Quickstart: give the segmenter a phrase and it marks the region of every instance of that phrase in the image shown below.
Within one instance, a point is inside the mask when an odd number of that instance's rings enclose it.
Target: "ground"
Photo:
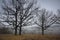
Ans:
[[[0,40],[60,40],[60,36],[58,35],[46,35],[34,34],[30,34],[18,35],[14,36],[16,35],[6,34],[0,34]]]

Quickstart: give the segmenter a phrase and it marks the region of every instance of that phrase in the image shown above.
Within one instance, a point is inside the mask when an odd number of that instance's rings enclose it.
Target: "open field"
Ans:
[[[14,36],[16,35],[4,34],[0,34],[0,40],[60,40],[60,36],[56,35],[44,35],[44,36],[36,34],[37,35],[33,34],[27,34],[19,36],[19,35]]]

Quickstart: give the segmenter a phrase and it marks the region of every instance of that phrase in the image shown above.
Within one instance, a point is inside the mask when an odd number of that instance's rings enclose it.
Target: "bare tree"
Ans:
[[[58,22],[57,20],[56,24],[60,24],[60,9],[57,10],[57,14]]]
[[[39,8],[35,8],[33,9],[34,3],[36,2],[34,0],[30,2],[28,1],[27,3],[27,0],[12,0],[10,1],[8,0],[9,2],[6,2],[4,1],[4,5],[2,6],[3,10],[7,13],[7,16],[9,17],[7,18],[8,20],[5,21],[3,22],[8,22],[10,24],[14,26],[16,26],[14,28],[15,29],[15,35],[17,34],[17,29],[19,27],[19,35],[21,35],[21,28],[22,28],[22,26],[28,25],[26,23],[30,23],[28,21],[33,18],[32,13],[37,9]],[[11,15],[15,17],[11,17]],[[10,18],[9,18],[10,15]],[[10,19],[11,18],[11,20]],[[33,9],[33,10],[32,9]],[[9,18],[9,19],[8,18]]]
[[[38,17],[38,21],[37,21],[34,23],[41,27],[42,33],[43,36],[44,34],[44,30],[45,30],[51,26],[58,20],[56,16],[56,15],[51,12],[46,11],[46,9],[41,9],[43,10],[37,10],[40,12],[36,14]]]

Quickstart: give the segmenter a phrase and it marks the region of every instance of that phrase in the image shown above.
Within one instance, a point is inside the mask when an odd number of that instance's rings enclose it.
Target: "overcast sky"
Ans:
[[[60,9],[60,0],[38,0],[38,5],[42,7],[40,8],[46,8],[48,10],[56,12],[57,9]]]
[[[60,0],[37,0],[38,2],[38,6],[40,6],[42,8],[46,8],[48,10],[56,12],[57,9],[60,9]],[[1,5],[2,1],[0,0],[0,13],[1,11]]]
[[[56,9],[60,9],[60,0],[37,0],[38,6],[41,6],[39,7],[44,8],[50,11],[53,11],[54,13],[58,10]],[[2,0],[0,0],[0,12],[4,11],[1,9]],[[0,15],[1,15],[1,14],[0,13]]]

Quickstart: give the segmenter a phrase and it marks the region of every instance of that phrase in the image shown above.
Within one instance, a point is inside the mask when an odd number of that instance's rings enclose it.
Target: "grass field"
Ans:
[[[44,36],[36,34],[37,35],[33,34],[27,34],[19,36],[19,35],[14,36],[16,35],[4,34],[0,34],[0,40],[60,40],[60,36],[58,35],[44,35]]]

